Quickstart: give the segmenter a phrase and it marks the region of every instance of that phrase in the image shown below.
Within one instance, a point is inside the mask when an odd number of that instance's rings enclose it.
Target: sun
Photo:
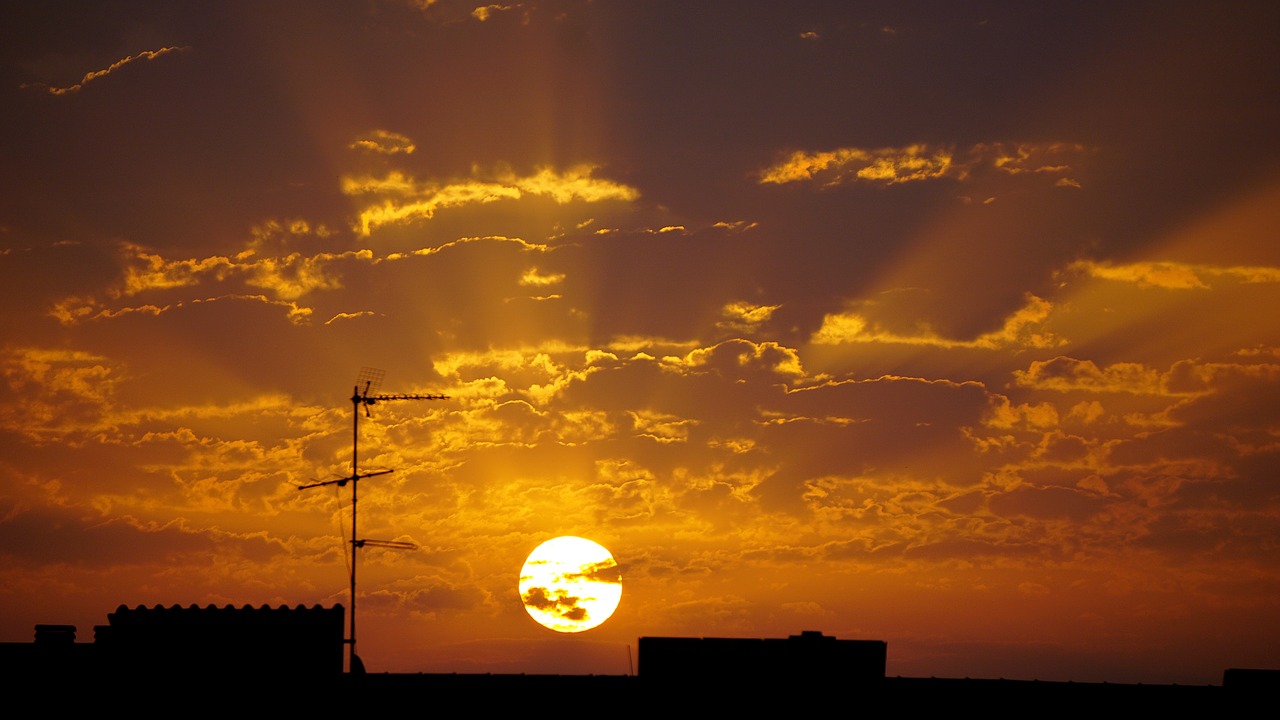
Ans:
[[[562,536],[544,542],[530,553],[521,571],[518,588],[526,611],[538,623],[557,632],[574,633],[591,629],[605,622],[616,610],[622,595],[621,575],[617,563],[606,548],[590,540],[572,536]]]

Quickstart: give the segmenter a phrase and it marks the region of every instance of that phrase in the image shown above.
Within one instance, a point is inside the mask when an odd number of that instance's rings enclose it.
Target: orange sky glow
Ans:
[[[413,551],[366,547],[360,563],[360,653],[370,672],[629,673],[639,636],[784,637],[804,630],[887,642],[889,675],[1216,684],[1227,667],[1280,667],[1280,12],[1272,2],[517,2],[373,0],[353,3],[208,3],[8,4],[0,10],[0,558],[0,641],[30,641],[35,623],[75,623],[83,642],[117,605],[346,605],[350,491],[296,486],[350,474],[352,387],[362,366],[386,370],[382,393],[446,393],[450,400],[376,404],[361,425],[361,470],[395,470],[361,482],[360,534],[418,545]],[[625,581],[621,605],[601,627],[564,637],[531,621],[516,590],[522,562],[539,543],[562,534],[589,538],[612,551]]]

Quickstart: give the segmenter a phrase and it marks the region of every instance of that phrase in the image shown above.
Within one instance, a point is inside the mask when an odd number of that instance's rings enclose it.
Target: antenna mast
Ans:
[[[407,400],[438,400],[449,399],[445,394],[376,394],[386,373],[378,369],[366,367],[361,369],[351,400],[353,408],[353,423],[351,475],[343,478],[297,486],[301,490],[332,485],[342,487],[350,483],[352,491],[351,502],[351,541],[352,551],[349,575],[350,585],[350,608],[348,638],[344,641],[348,647],[348,673],[363,673],[363,664],[356,654],[356,589],[357,551],[365,546],[399,549],[416,549],[416,545],[407,542],[360,539],[357,532],[358,481],[364,478],[393,473],[393,469],[360,473],[358,463],[359,419],[359,408],[364,405],[366,417],[371,417],[370,406],[379,402]]]

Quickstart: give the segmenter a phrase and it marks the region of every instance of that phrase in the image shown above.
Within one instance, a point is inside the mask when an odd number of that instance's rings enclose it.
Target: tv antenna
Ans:
[[[392,473],[393,469],[360,473],[358,463],[359,421],[360,407],[364,407],[366,417],[371,417],[370,406],[379,402],[409,400],[438,400],[449,399],[445,394],[377,394],[386,371],[366,367],[361,369],[351,399],[353,410],[353,422],[351,475],[334,480],[298,485],[299,490],[328,486],[342,487],[351,484],[351,564],[349,570],[350,592],[350,608],[348,636],[344,641],[348,648],[348,673],[363,673],[363,664],[356,654],[356,595],[357,551],[365,547],[376,547],[411,550],[418,547],[411,542],[362,539],[358,537],[357,523],[358,482],[362,479]]]

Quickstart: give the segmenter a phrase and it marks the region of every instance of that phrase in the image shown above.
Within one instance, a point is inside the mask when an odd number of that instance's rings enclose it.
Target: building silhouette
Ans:
[[[108,624],[95,626],[93,643],[76,643],[75,625],[36,625],[34,643],[0,643],[0,673],[9,677],[39,677],[51,674],[80,678],[131,675],[172,678],[336,677],[343,672],[343,607],[233,607],[163,606],[129,608],[123,605],[108,615]]]
[[[998,679],[886,677],[887,644],[882,641],[839,639],[810,630],[782,639],[640,637],[638,675],[553,675],[410,673],[343,674],[343,606],[331,607],[119,607],[94,633],[93,643],[77,643],[74,625],[36,625],[33,643],[0,643],[0,677],[12,698],[35,694],[44,705],[94,712],[125,703],[141,717],[195,707],[251,717],[270,711],[374,714],[383,712],[484,710],[543,711],[555,707],[625,708],[647,712],[756,712],[766,710],[828,715],[870,711],[952,711],[965,706],[998,717],[1023,716],[1031,712],[1093,711],[1108,707],[1220,717],[1241,714],[1258,703],[1273,705],[1280,686],[1280,670],[1227,669],[1221,685],[1158,685],[1024,681]]]

